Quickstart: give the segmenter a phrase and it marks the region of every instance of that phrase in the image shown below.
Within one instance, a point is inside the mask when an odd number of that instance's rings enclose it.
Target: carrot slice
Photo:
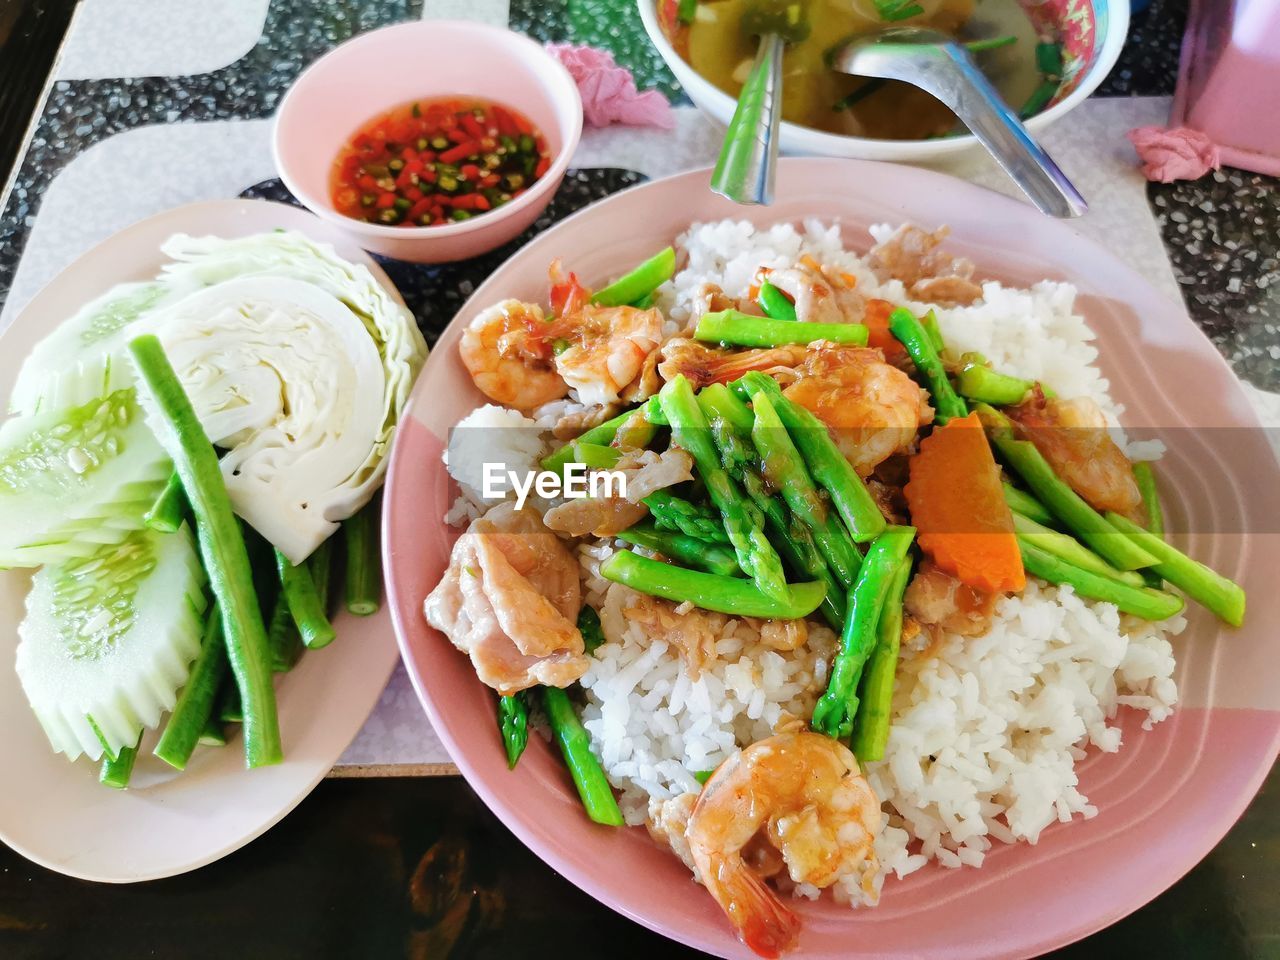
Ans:
[[[941,568],[969,586],[992,593],[1019,591],[1025,586],[1025,576],[1010,511],[1003,494],[999,471],[976,412],[935,429],[909,462],[910,481],[903,489],[922,550]]]
[[[889,317],[895,308],[893,304],[888,301],[880,299],[871,299],[866,304],[863,322],[868,329],[868,347],[881,349],[887,362],[897,367],[907,355],[905,349],[889,329]]]

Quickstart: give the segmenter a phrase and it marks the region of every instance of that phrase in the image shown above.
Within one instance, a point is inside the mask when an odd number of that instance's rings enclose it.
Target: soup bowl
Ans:
[[[1034,134],[1065,115],[1093,92],[1114,66],[1124,42],[1129,22],[1129,0],[1018,0],[1039,35],[1056,39],[1061,44],[1064,61],[1064,78],[1058,92],[1045,108],[1024,123]],[[789,154],[913,162],[924,161],[981,146],[971,134],[920,140],[894,140],[841,135],[785,121],[780,124],[780,150]],[[638,0],[638,7],[648,36],[696,106],[719,123],[727,125],[735,110],[736,100],[696,72],[674,47],[664,26],[674,23],[679,0]]]

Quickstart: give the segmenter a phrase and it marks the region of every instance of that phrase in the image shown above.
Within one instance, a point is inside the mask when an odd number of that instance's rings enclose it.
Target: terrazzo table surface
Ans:
[[[466,18],[507,25],[544,41],[586,42],[608,47],[645,87],[661,89],[675,104],[677,124],[672,132],[618,128],[586,131],[563,189],[535,230],[627,185],[714,162],[720,133],[696,112],[645,37],[631,0],[391,0],[374,4],[330,0],[81,0],[27,146],[2,199],[0,221],[0,330],[56,272],[93,244],[142,217],[185,202],[238,195],[290,199],[275,177],[270,154],[270,115],[300,70],[331,47],[364,30],[412,18]],[[1280,202],[1280,181],[1228,168],[1194,183],[1148,186],[1137,173],[1124,131],[1167,118],[1186,0],[1157,0],[1135,23],[1120,62],[1097,94],[1046,136],[1047,145],[1091,200],[1092,210],[1078,225],[1159,286],[1182,297],[1189,312],[1248,384],[1269,423],[1280,422]],[[1214,893],[1215,913],[1198,927],[1204,904],[1161,908],[1162,900],[1186,904],[1189,878],[1151,907],[1087,943],[1129,954],[1129,945],[1160,943],[1167,954],[1280,957],[1275,805],[1266,790],[1244,821],[1197,872],[1211,869],[1213,882],[1242,871],[1240,890],[1261,882],[1272,893],[1260,898]],[[434,811],[476,841],[471,855],[458,854],[448,833],[421,839],[427,850],[418,867],[457,855],[466,868],[439,881],[484,890],[495,849],[510,857],[514,875],[538,878],[538,864],[493,823],[456,779],[427,789],[409,782],[381,788],[379,822],[404,845],[402,819]],[[372,715],[333,775],[449,773],[452,769],[401,668],[397,670]],[[468,263],[435,268],[386,265],[432,341],[473,289],[506,257],[508,249]],[[305,932],[307,913],[289,913],[266,955],[375,956]],[[393,930],[414,956],[445,956],[458,939],[440,939],[415,905]],[[314,800],[239,857],[269,858],[284,845],[316,839],[305,812]],[[686,954],[598,909],[584,931],[625,930],[624,956],[642,956],[641,944],[655,944],[663,957]],[[943,168],[1005,192],[1015,191],[980,154]],[[557,879],[540,887],[518,916],[531,925],[530,904],[590,902]],[[320,845],[343,857],[341,844],[367,841],[369,832],[340,825]],[[326,805],[358,804],[373,784],[327,788]],[[373,895],[355,872],[338,886],[356,904]],[[476,929],[505,930],[486,903],[469,921]],[[310,889],[295,862],[282,867],[288,882]],[[44,901],[32,892],[25,915],[44,916]],[[23,953],[32,956],[76,956],[72,946],[65,951]],[[190,944],[176,955],[205,955]],[[500,901],[505,882],[490,884]]]

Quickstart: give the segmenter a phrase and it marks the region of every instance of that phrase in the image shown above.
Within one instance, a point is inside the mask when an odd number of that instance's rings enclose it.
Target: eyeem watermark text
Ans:
[[[543,499],[568,498],[626,498],[626,474],[621,471],[604,470],[588,471],[586,464],[570,463],[565,466],[563,473],[552,471],[511,471],[502,463],[485,462],[483,466],[483,479],[482,496],[487,500],[502,499],[510,489],[516,492],[516,509],[522,509],[531,490]]]

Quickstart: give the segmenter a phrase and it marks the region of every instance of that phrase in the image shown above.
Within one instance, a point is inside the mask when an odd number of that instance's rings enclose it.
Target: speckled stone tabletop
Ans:
[[[634,182],[711,163],[718,145],[718,131],[695,110],[644,35],[634,4],[627,0],[241,0],[199,5],[192,0],[82,0],[24,155],[16,167],[0,216],[0,329],[58,271],[90,246],[133,221],[183,202],[240,195],[290,199],[273,175],[268,119],[300,70],[331,47],[362,31],[414,17],[463,17],[511,26],[542,41],[565,40],[603,45],[635,72],[639,85],[661,90],[675,104],[676,128],[668,133],[617,128],[587,131],[559,196],[533,230]],[[1095,203],[1078,227],[1102,242],[1158,286],[1177,295],[1241,377],[1261,391],[1280,391],[1280,264],[1277,259],[1280,181],[1227,168],[1192,184],[1146,185],[1122,136],[1132,126],[1166,119],[1187,0],[1156,0],[1135,21],[1123,55],[1097,95],[1047,134],[1047,145]],[[335,772],[448,770],[447,759],[400,669]],[[386,266],[432,340],[474,288],[514,247],[466,263],[434,268],[388,262]],[[948,171],[1011,193],[1013,188],[984,156],[949,162]],[[1280,409],[1272,394],[1257,393],[1264,408]]]

